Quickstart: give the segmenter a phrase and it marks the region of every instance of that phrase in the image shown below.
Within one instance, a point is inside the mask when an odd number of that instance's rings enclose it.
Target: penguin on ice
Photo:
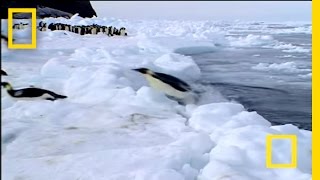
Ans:
[[[185,82],[173,76],[167,74],[156,72],[151,71],[150,69],[144,68],[139,68],[137,69],[131,69],[133,70],[141,73],[147,80],[152,88],[156,89],[163,92],[167,95],[175,98],[179,100],[182,100],[187,98],[190,97],[192,90],[190,86]]]
[[[1,82],[1,86],[5,88],[10,96],[17,99],[29,100],[38,99],[49,100],[54,101],[54,100],[67,98],[67,96],[61,95],[59,95],[51,91],[43,89],[31,87],[29,88],[19,89],[15,90],[8,82]]]

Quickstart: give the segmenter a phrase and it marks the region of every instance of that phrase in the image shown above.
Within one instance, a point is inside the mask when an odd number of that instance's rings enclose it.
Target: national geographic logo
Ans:
[[[267,135],[266,140],[266,167],[269,168],[296,168],[297,166],[297,136],[295,135],[283,134],[280,134],[276,135]],[[286,164],[285,163],[281,164],[274,164],[272,161],[272,141],[276,139],[286,140],[290,140],[291,142],[291,162]]]
[[[11,49],[36,49],[37,45],[36,40],[36,34],[37,30],[36,26],[36,8],[9,8],[8,11],[8,48]],[[32,34],[31,39],[31,44],[13,44],[13,13],[31,13],[32,17],[31,23],[32,22],[31,26],[32,30],[31,29]]]

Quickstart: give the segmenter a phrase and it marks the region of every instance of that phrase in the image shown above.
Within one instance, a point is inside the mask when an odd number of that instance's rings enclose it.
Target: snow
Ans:
[[[311,180],[311,132],[299,129],[292,125],[271,126],[270,122],[255,112],[249,112],[239,103],[229,102],[207,89],[203,97],[206,103],[182,105],[149,87],[145,79],[138,73],[130,69],[141,67],[147,67],[154,70],[176,76],[196,87],[195,83],[201,76],[201,71],[191,57],[181,54],[209,52],[219,49],[218,43],[234,47],[274,45],[275,41],[271,35],[250,35],[239,38],[224,38],[224,31],[215,26],[222,23],[182,21],[135,21],[101,18],[84,19],[74,15],[71,19],[57,18],[46,18],[45,22],[61,22],[71,24],[94,24],[123,26],[128,29],[128,37],[109,37],[101,35],[88,35],[82,36],[64,31],[46,32],[38,32],[38,49],[29,51],[19,50],[9,50],[2,44],[2,65],[9,75],[1,80],[11,82],[14,88],[34,86],[51,90],[60,94],[67,95],[67,99],[55,101],[19,101],[11,99],[3,89],[2,94],[2,178],[7,180],[16,179],[51,180],[90,179],[98,180],[102,179],[119,180],[128,179],[145,180],[211,180],[215,179],[250,180],[284,180],[288,179],[303,180]],[[268,169],[265,165],[265,139],[268,134],[295,134],[298,138],[298,167],[294,169]],[[297,66],[293,61],[288,63],[258,64],[255,68],[259,70],[298,70]],[[277,162],[285,161],[288,154],[287,146],[281,142],[274,146],[273,156]],[[27,37],[28,30],[14,32],[21,38]],[[6,31],[6,21],[2,21],[2,31]]]

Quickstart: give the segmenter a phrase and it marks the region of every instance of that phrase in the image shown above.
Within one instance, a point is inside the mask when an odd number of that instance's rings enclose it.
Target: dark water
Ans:
[[[311,77],[303,76],[311,72],[311,53],[292,53],[284,52],[278,49],[255,47],[237,48],[223,47],[215,52],[203,54],[191,55],[202,71],[203,75],[200,84],[212,87],[220,91],[223,96],[230,100],[236,101],[242,104],[250,111],[256,111],[265,118],[275,125],[292,123],[302,129],[312,130],[311,121]],[[310,48],[311,40],[311,36],[304,34],[296,34],[290,35],[275,35],[274,38],[282,42],[289,43],[303,47]],[[251,68],[260,63],[285,63],[288,62],[294,62],[296,66],[292,68],[277,70],[267,69],[269,70],[258,70]]]

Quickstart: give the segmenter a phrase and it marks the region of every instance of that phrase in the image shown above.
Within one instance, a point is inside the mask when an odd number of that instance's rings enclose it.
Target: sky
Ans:
[[[91,1],[93,7],[96,11],[99,17],[110,17],[134,20],[151,20],[156,19],[179,20],[236,20],[280,22],[285,21],[304,21],[311,22],[311,1],[242,1]]]

